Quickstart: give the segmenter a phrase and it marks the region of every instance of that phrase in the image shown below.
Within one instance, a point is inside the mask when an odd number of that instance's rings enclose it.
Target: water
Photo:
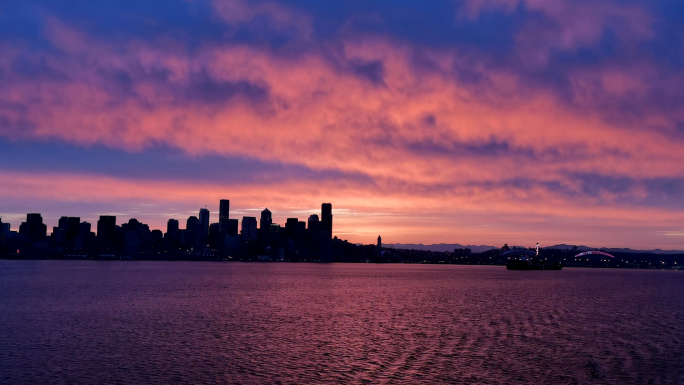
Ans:
[[[4,384],[41,383],[384,383],[602,383],[684,383],[684,370],[681,365],[684,349],[684,272],[583,269],[556,271],[507,271],[504,267],[476,266],[259,263],[39,261],[0,261],[0,382]]]

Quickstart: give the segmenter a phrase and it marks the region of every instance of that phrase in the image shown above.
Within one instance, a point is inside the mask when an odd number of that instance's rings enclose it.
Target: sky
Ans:
[[[184,221],[206,205],[216,222],[219,199],[231,199],[231,217],[256,216],[267,206],[278,223],[319,212],[321,202],[333,203],[334,235],[352,242],[373,243],[379,234],[385,243],[449,243],[501,245],[568,244],[613,247],[684,249],[684,27],[684,3],[678,0],[435,0],[431,1],[377,0],[248,0],[135,0],[101,1],[0,0],[0,216],[16,230],[28,212],[40,212],[50,228],[62,216],[78,216],[95,224],[100,214],[117,214],[119,224],[133,217],[162,230],[170,217]]]

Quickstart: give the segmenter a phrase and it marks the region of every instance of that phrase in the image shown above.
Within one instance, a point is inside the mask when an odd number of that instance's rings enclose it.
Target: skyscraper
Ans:
[[[179,238],[179,221],[174,219],[169,219],[167,223],[167,237],[170,239],[175,239]]]
[[[318,239],[319,253],[321,261],[328,262],[332,260],[332,254],[331,250],[333,221],[332,208],[332,203],[322,203],[322,209],[319,235]]]
[[[239,223],[238,219],[229,219],[227,222],[227,235],[233,235],[237,236],[238,235],[238,231]]]
[[[186,224],[186,230],[194,232],[195,228],[197,222],[199,222],[198,218],[195,216],[191,216],[187,219]]]
[[[61,238],[60,242],[61,241],[65,241],[69,244],[72,244],[79,235],[80,230],[79,229],[80,221],[80,217],[70,217],[62,216],[58,221],[58,227],[53,229],[53,233],[57,237]]]
[[[243,241],[251,241],[257,239],[257,222],[256,217],[252,217],[244,216],[242,222],[242,237]]]
[[[228,229],[229,212],[230,204],[230,200],[220,200],[219,215],[219,232],[226,233]]]
[[[194,246],[195,250],[202,250],[204,249],[206,245],[204,241],[206,235],[204,231],[204,224],[200,221],[198,221],[195,226],[195,232],[194,230],[195,238],[195,242]]]
[[[68,217],[64,216],[62,216],[58,221],[58,228],[60,228],[66,230],[66,229],[68,225]]]
[[[216,237],[220,232],[220,224],[218,223],[214,223],[209,225],[209,236]]]
[[[89,235],[91,231],[91,224],[88,222],[84,221],[79,224],[79,236],[84,237]]]
[[[130,218],[127,224],[121,226],[123,227],[125,226],[126,231],[135,231],[133,232],[141,231],[143,226],[142,223],[135,218]]]
[[[80,217],[67,217],[66,236],[66,241],[70,243],[74,242],[74,240],[79,236],[80,228],[79,230],[80,224]]]
[[[318,232],[319,230],[320,220],[319,222],[319,217],[317,214],[313,214],[309,216],[308,221],[308,229],[310,233]]]
[[[33,242],[39,242],[44,240],[47,234],[47,226],[43,224],[43,220],[41,214],[35,213],[28,213],[27,216],[26,222],[23,222],[20,226],[19,233],[24,235],[28,241]]]
[[[288,218],[286,219],[285,230],[286,236],[290,238],[295,239],[296,237],[297,226],[299,222],[298,218]]]
[[[265,208],[261,213],[260,224],[260,228],[261,230],[265,230],[269,229],[271,224],[272,224],[272,216],[271,211],[267,208]]]
[[[101,246],[109,246],[113,244],[115,240],[116,236],[116,216],[100,216],[97,225],[97,243]]]
[[[324,231],[329,232],[332,237],[333,226],[332,203],[323,203],[322,205],[321,226],[321,230]]]
[[[202,223],[203,227],[203,234],[206,235],[209,233],[209,228],[210,222],[209,224],[210,218],[210,213],[208,209],[204,208],[201,208],[199,212],[199,221]]]
[[[43,223],[43,219],[40,213],[28,213],[26,222],[27,226],[28,239],[33,242],[36,242],[44,240],[47,234],[47,226]]]
[[[306,229],[307,223],[303,221],[299,221],[296,225],[295,234],[295,239],[298,243],[298,248],[300,247],[303,242],[305,242],[306,233]]]
[[[270,229],[272,222],[272,217],[271,212],[267,207],[261,213],[259,228],[258,233],[258,237],[259,241],[265,244],[269,243],[269,235]]]

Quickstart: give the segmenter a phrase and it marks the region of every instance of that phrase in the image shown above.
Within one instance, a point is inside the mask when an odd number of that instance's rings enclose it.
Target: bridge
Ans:
[[[515,256],[528,256],[532,257],[536,256],[536,252],[533,250],[525,249],[519,248],[521,249],[512,249],[499,255],[502,256],[506,256],[510,257]],[[608,257],[615,258],[614,256],[605,252],[600,251],[596,250],[591,250],[593,251],[588,251],[580,253],[574,256],[574,258],[584,257],[590,255],[599,255]]]
[[[575,254],[575,258],[581,257],[589,255],[599,255],[606,256],[612,258],[616,258],[612,255],[601,251],[595,250],[593,251],[588,251],[580,253],[576,255]]]

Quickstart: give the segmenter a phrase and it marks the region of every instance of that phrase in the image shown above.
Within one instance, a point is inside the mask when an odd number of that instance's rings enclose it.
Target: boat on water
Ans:
[[[537,243],[536,252],[531,250],[523,249],[515,249],[502,254],[504,255],[509,254],[509,259],[506,264],[507,270],[561,270],[563,266],[561,261],[554,261],[543,258],[539,253],[539,243]]]

